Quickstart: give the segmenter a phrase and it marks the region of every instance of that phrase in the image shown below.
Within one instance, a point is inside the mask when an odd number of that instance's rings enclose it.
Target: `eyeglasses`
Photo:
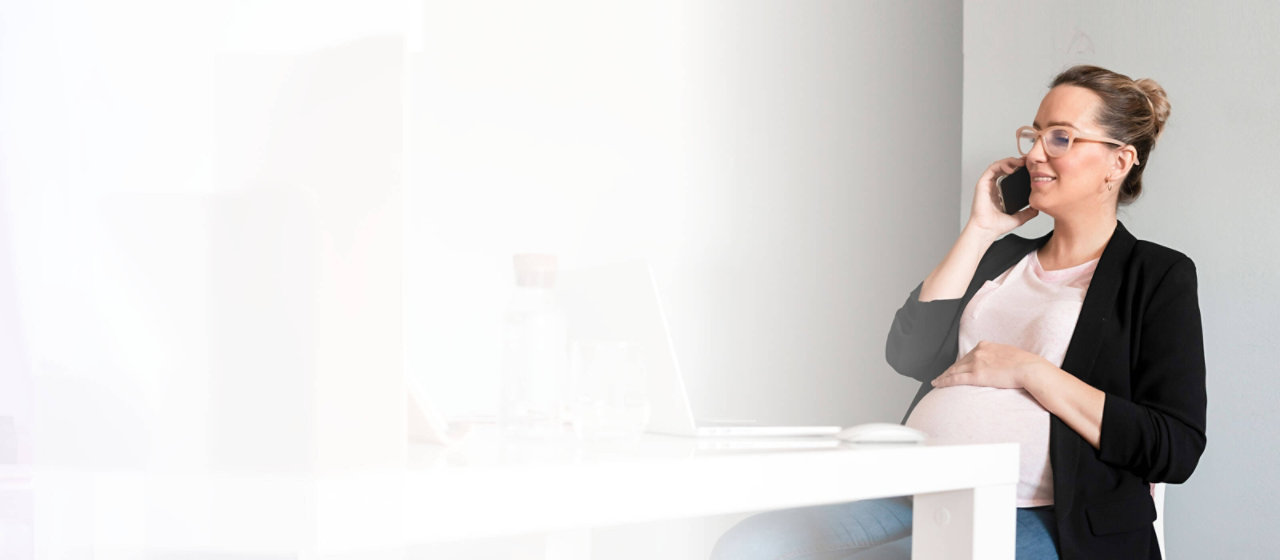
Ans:
[[[1018,129],[1016,133],[1020,155],[1027,156],[1034,148],[1037,139],[1043,140],[1043,149],[1048,157],[1058,157],[1064,155],[1076,141],[1088,141],[1112,144],[1119,148],[1126,143],[1110,138],[1083,136],[1076,133],[1074,129],[1064,126],[1053,126],[1041,131],[1029,126],[1025,126]]]

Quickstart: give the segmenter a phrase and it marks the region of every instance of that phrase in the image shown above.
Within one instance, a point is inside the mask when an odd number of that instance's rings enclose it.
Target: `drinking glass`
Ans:
[[[646,392],[645,368],[636,345],[627,341],[578,340],[571,343],[571,376],[572,396],[571,414],[575,433],[582,439],[634,438],[643,432],[649,420],[650,405]]]

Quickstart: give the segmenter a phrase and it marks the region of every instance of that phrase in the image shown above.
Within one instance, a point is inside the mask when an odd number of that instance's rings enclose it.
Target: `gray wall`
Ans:
[[[960,155],[961,3],[951,1],[787,2],[654,2],[604,8],[569,2],[507,7],[505,20],[469,3],[430,4],[423,50],[408,55],[406,130],[406,159],[406,328],[408,365],[449,413],[483,410],[496,394],[501,314],[510,290],[510,253],[531,250],[556,252],[565,266],[641,257],[653,262],[696,413],[703,416],[842,424],[899,419],[916,386],[884,365],[883,344],[895,308],[939,258],[954,232],[955,184]]]
[[[686,284],[673,284],[673,331],[688,368],[694,406],[711,415],[844,424],[898,420],[917,385],[889,369],[883,359],[884,338],[895,309],[930,268],[953,233],[951,220],[956,208],[951,188],[959,165],[960,5],[953,2],[810,2],[732,1],[711,3],[694,19],[707,40],[694,56],[694,74],[701,76],[696,98],[707,109],[689,117],[704,132],[694,150],[698,182],[690,187],[708,200],[707,215],[718,227],[693,240],[697,250],[683,252],[679,261]]]
[[[1187,252],[1198,266],[1208,368],[1208,448],[1196,473],[1186,484],[1168,488],[1166,540],[1171,558],[1272,558],[1278,549],[1272,532],[1280,520],[1275,505],[1278,450],[1267,440],[1280,417],[1273,404],[1280,385],[1274,374],[1280,305],[1273,294],[1280,281],[1274,247],[1280,234],[1270,217],[1280,200],[1269,165],[1280,152],[1280,114],[1275,101],[1280,79],[1280,5],[1262,1],[1210,5],[1200,2],[1031,2],[1008,0],[964,2],[964,140],[961,221],[967,217],[974,181],[992,160],[1016,154],[1012,131],[1031,121],[1053,75],[1075,63],[1090,63],[1161,82],[1170,96],[1172,112],[1168,127],[1149,160],[1143,197],[1120,213],[1120,218],[1137,236]],[[1051,219],[1042,216],[1026,226],[1023,235],[1037,235],[1051,228]]]

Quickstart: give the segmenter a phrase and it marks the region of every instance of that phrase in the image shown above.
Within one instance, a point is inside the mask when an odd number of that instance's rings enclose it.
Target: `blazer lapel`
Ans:
[[[1101,344],[1102,328],[1107,321],[1113,320],[1114,303],[1119,291],[1125,266],[1137,241],[1118,220],[1116,229],[1103,252],[1086,293],[1085,299],[1062,364],[1062,369],[1091,385],[1095,361]],[[1060,420],[1054,417],[1051,423],[1051,464],[1062,473],[1064,477],[1055,476],[1055,506],[1065,511],[1071,510],[1073,493],[1071,489],[1059,485],[1058,480],[1069,480],[1075,468],[1080,448],[1078,441],[1082,439]]]
[[[1100,347],[1102,327],[1110,318],[1122,279],[1124,267],[1136,242],[1135,238],[1127,231],[1121,223],[1117,222],[1116,229],[1098,262],[1091,281],[1062,364],[1062,369],[1089,383],[1096,356]]]

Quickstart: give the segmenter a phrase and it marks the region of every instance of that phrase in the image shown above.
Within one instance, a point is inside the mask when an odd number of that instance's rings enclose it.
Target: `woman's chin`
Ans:
[[[1029,206],[1043,214],[1047,214],[1051,213],[1051,209],[1045,203],[1045,197],[1044,195],[1033,190],[1028,201]]]

